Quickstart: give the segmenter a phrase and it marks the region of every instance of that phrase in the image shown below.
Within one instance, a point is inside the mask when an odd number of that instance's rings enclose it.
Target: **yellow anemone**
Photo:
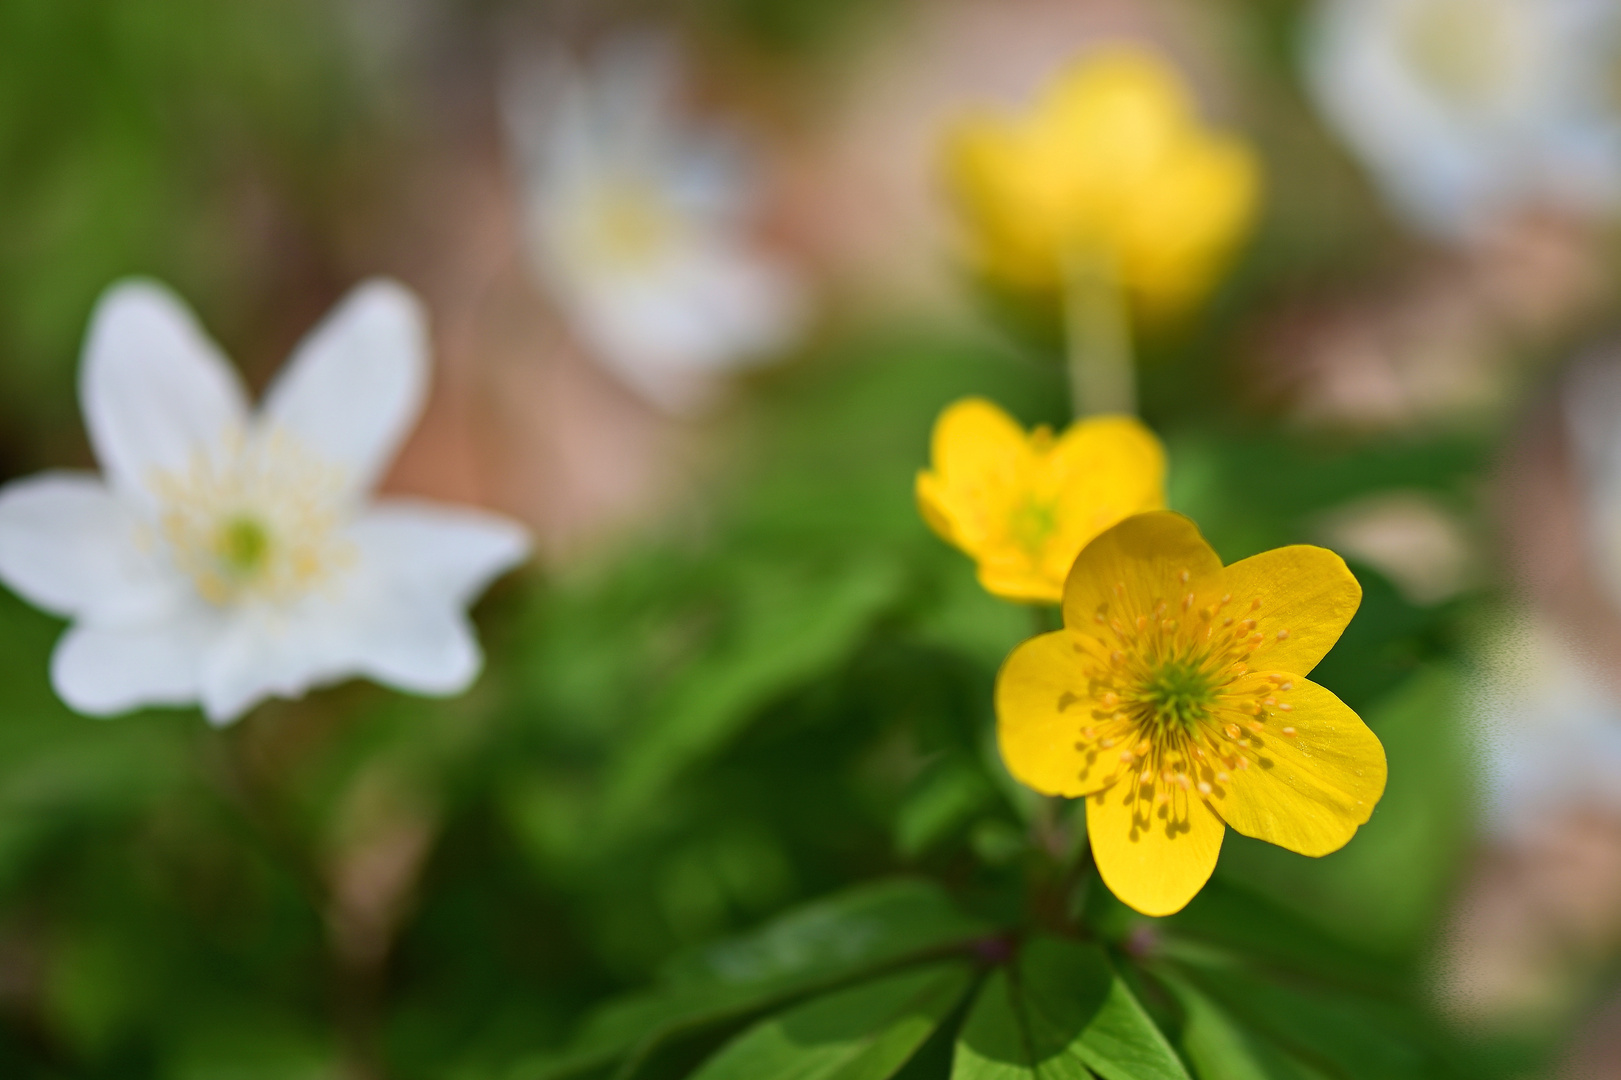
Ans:
[[[984,271],[1015,286],[1051,291],[1062,282],[1067,261],[1106,265],[1146,308],[1177,309],[1199,298],[1253,217],[1259,184],[1256,160],[1245,142],[1202,126],[1178,73],[1149,51],[1122,45],[1101,49],[1062,72],[1028,114],[1011,120],[985,114],[963,120],[947,142],[947,177]]]
[[[915,487],[922,516],[938,534],[976,560],[980,583],[993,594],[1013,600],[1057,603],[1063,598],[1065,577],[1079,552],[1094,536],[1132,514],[1164,506],[1165,455],[1157,437],[1140,422],[1125,416],[1099,416],[1074,423],[1058,438],[1044,425],[1027,433],[995,403],[970,397],[948,407],[936,421],[932,438],[932,468],[918,473]]]
[[[1063,629],[1028,640],[1011,654],[997,679],[996,704],[1000,749],[1013,776],[1044,794],[1087,798],[1088,834],[1101,877],[1118,898],[1147,915],[1166,915],[1181,909],[1212,875],[1226,826],[1309,856],[1321,856],[1342,847],[1368,818],[1385,788],[1386,762],[1382,745],[1355,713],[1327,690],[1303,678],[1336,642],[1360,603],[1361,588],[1339,557],[1323,548],[1291,545],[1225,567],[1191,522],[1171,512],[1133,516],[1094,539],[1080,555],[1065,584]]]

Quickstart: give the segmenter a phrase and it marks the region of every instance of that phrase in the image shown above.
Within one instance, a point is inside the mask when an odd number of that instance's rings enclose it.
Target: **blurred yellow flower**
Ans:
[[[937,533],[975,559],[981,584],[993,594],[1013,600],[1059,603],[1063,595],[1064,581],[1077,554],[1092,538],[1129,515],[1164,506],[1164,451],[1157,437],[1140,422],[1126,416],[1099,416],[1072,424],[1060,437],[1043,425],[1027,433],[995,403],[969,397],[948,407],[936,421],[932,438],[932,468],[918,472],[916,490],[922,516]]]
[[[1011,654],[997,679],[996,704],[1000,749],[1013,776],[1044,794],[1086,798],[1089,842],[1102,878],[1118,898],[1147,915],[1178,911],[1204,886],[1215,866],[1226,826],[1309,856],[1337,851],[1366,822],[1385,787],[1386,763],[1382,744],[1353,711],[1327,690],[1303,678],[1333,646],[1360,603],[1361,588],[1339,557],[1323,548],[1291,545],[1225,567],[1190,521],[1172,512],[1150,512],[1127,519],[1088,544],[1065,582],[1063,629],[1028,640]]]
[[[1102,49],[1062,71],[1032,110],[1021,117],[973,116],[960,122],[947,141],[948,179],[985,272],[1019,288],[1058,289],[1071,264],[1105,267],[1144,309],[1172,310],[1197,300],[1249,225],[1257,202],[1258,166],[1250,148],[1239,139],[1202,126],[1180,76],[1154,54],[1122,44]]]

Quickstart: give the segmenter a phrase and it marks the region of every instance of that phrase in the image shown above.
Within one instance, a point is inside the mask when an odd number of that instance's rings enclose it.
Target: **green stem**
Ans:
[[[1078,250],[1065,259],[1063,267],[1063,297],[1067,358],[1074,417],[1103,414],[1136,414],[1135,371],[1129,309],[1117,269],[1106,253]]]
[[[325,914],[330,903],[329,891],[318,864],[295,829],[290,828],[282,802],[267,787],[250,757],[250,725],[263,722],[263,706],[224,731],[210,728],[202,733],[204,762],[222,797],[236,809],[265,856],[297,883],[314,913]],[[334,999],[334,1024],[343,1043],[346,1058],[343,1075],[353,1080],[376,1080],[385,1076],[379,1045],[383,988],[379,971],[357,969],[334,950],[329,952],[332,968],[329,979]]]

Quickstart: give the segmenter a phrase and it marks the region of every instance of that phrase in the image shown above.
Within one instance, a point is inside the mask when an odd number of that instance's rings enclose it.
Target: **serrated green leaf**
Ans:
[[[1037,937],[1022,948],[1009,976],[1000,972],[986,983],[959,1041],[953,1080],[1011,1080],[1020,1076],[1046,1080],[1083,1080],[1094,1073],[1108,1080],[1188,1080],[1188,1074],[1173,1049],[1098,947]]]
[[[699,951],[668,966],[660,986],[611,1002],[592,1016],[566,1054],[534,1065],[524,1080],[569,1076],[608,1064],[624,1056],[640,1057],[661,1040],[680,1031],[747,1015],[810,991],[914,958],[922,959],[990,933],[994,928],[962,914],[938,886],[921,880],[901,879],[866,885],[794,910],[755,932]]]
[[[884,1080],[898,1070],[959,1003],[972,981],[973,966],[960,960],[911,970],[823,996],[758,1023],[730,1042],[694,1074],[694,1080]]]

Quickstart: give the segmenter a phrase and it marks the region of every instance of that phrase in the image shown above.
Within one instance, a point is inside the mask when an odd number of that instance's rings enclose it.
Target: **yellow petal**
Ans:
[[[991,116],[973,116],[956,125],[946,140],[946,179],[965,222],[979,259],[991,274],[1029,287],[1046,288],[1056,284],[1059,270],[1057,251],[1069,229],[1066,222],[1073,200],[1064,170],[1052,168],[1043,150],[1046,140]]]
[[[1009,492],[1017,488],[1030,465],[1028,439],[1022,428],[998,406],[981,398],[966,398],[944,409],[935,424],[931,442],[932,471],[919,474],[918,495],[930,525],[948,524],[950,532],[941,534],[973,554],[998,525],[997,517]]]
[[[1073,424],[1055,444],[1046,460],[1040,486],[1055,499],[1057,528],[1042,558],[1042,570],[1061,585],[1081,550],[1101,532],[1133,514],[1164,507],[1165,454],[1157,437],[1142,423],[1131,417],[1105,415]]]
[[[1015,778],[1043,794],[1076,797],[1116,782],[1122,772],[1117,750],[1112,754],[1083,733],[1098,724],[1084,671],[1087,661],[1077,650],[1074,633],[1064,629],[1029,639],[1013,651],[999,672],[995,692],[998,740],[1004,762]]]
[[[1200,295],[1251,222],[1259,193],[1259,171],[1253,154],[1239,140],[1213,136],[1192,136],[1182,141],[1166,166],[1138,185],[1138,196],[1118,218],[1117,231],[1122,276],[1138,298],[1154,309],[1170,312]]]
[[[1128,195],[1134,183],[1159,168],[1192,119],[1192,102],[1176,71],[1150,52],[1129,45],[1099,49],[1063,70],[1050,86],[1036,114],[1047,142],[1068,150],[1077,169],[1090,173],[1095,186],[1106,185]]]
[[[1216,865],[1225,828],[1201,799],[1175,787],[1172,801],[1156,804],[1151,786],[1139,785],[1134,777],[1087,798],[1086,810],[1090,845],[1102,879],[1119,899],[1140,912],[1156,916],[1172,914],[1184,907],[1208,880]]]
[[[1278,691],[1275,698],[1292,706],[1291,711],[1274,713],[1265,724],[1265,735],[1251,738],[1252,746],[1245,753],[1250,767],[1230,772],[1230,783],[1214,785],[1210,803],[1227,823],[1241,833],[1314,857],[1340,849],[1367,820],[1386,787],[1386,757],[1377,737],[1350,708],[1324,688],[1301,677],[1289,691]],[[1294,729],[1293,737],[1280,733],[1283,726]]]
[[[1222,571],[1220,560],[1189,519],[1173,512],[1155,511],[1131,516],[1098,536],[1080,553],[1066,581],[1063,606],[1065,625],[1077,629],[1091,628],[1100,614],[1105,618],[1135,617],[1152,612],[1161,600],[1174,607],[1180,597],[1190,592],[1203,595],[1219,589]]]
[[[1022,427],[999,406],[983,398],[972,397],[959,400],[946,408],[936,420],[931,439],[931,463],[935,471],[951,486],[980,486],[1005,483],[1010,477],[1016,477],[1027,459],[1028,437]]]
[[[1263,640],[1248,662],[1251,671],[1273,670],[1304,674],[1310,672],[1339,638],[1360,604],[1361,588],[1341,558],[1327,549],[1306,545],[1295,545],[1265,552],[1226,567],[1225,588],[1234,597],[1232,610],[1256,621]],[[1251,610],[1252,600],[1260,599],[1260,606]]]
[[[919,470],[915,482],[915,495],[920,515],[933,531],[943,539],[959,547],[964,546],[957,533],[955,502],[950,491],[938,475],[928,470]]]
[[[1017,602],[1057,605],[1062,600],[1062,576],[1049,574],[1033,566],[1027,557],[1001,552],[987,554],[980,561],[976,576],[982,587],[994,596]]]

